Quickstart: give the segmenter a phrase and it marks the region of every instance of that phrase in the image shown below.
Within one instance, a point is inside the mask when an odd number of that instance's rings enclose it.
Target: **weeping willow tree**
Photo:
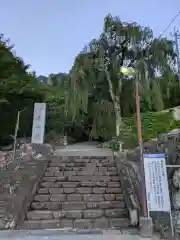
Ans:
[[[100,100],[102,101],[92,103],[91,108],[90,106],[90,111],[89,113],[93,115],[93,120],[92,127],[90,135],[93,138],[98,138],[98,136],[100,136],[104,139],[106,140],[110,140],[112,136],[115,136],[115,113],[113,110],[112,112],[113,106],[112,102],[105,100]]]
[[[168,90],[174,78],[174,74],[173,70],[175,58],[172,42],[165,39],[157,39],[153,37],[153,33],[151,29],[142,27],[135,23],[130,23],[122,22],[119,18],[108,15],[105,19],[103,31],[99,38],[92,40],[82,53],[76,58],[74,66],[72,70],[71,85],[74,92],[70,99],[76,106],[74,114],[78,114],[77,110],[87,111],[87,105],[90,104],[87,97],[91,94],[93,96],[90,111],[93,115],[92,136],[112,136],[116,135],[120,140],[124,127],[122,116],[124,102],[131,108],[135,106],[135,88],[133,79],[127,78],[120,74],[120,67],[125,66],[133,67],[136,72],[136,79],[139,83],[143,102],[151,110],[162,110],[164,107],[164,89]],[[130,90],[129,94],[122,92],[128,86]],[[162,83],[162,78],[165,81]],[[134,110],[133,108],[132,115]]]
[[[175,87],[176,81],[174,68],[175,58],[172,42],[165,39],[154,39],[152,30],[148,28],[143,28],[135,23],[130,23],[122,22],[119,18],[108,15],[105,19],[102,33],[98,39],[92,40],[78,56],[77,56],[70,72],[62,81],[59,81],[52,75],[52,81],[56,90],[62,96],[61,109],[65,123],[75,123],[83,125],[87,118],[92,119],[90,136],[94,138],[102,137],[108,139],[115,136],[121,141],[129,131],[123,120],[123,116],[132,115],[135,113],[135,92],[134,79],[123,76],[120,72],[120,68],[123,66],[133,67],[138,75],[136,76],[140,86],[141,102],[142,110],[158,111],[163,109],[165,105],[172,96],[172,86]]]

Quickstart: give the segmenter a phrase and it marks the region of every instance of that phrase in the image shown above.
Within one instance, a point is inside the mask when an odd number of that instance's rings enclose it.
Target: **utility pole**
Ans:
[[[180,83],[180,57],[179,46],[178,41],[180,37],[180,35],[179,31],[175,29],[175,28],[174,26],[174,31],[173,36],[175,41],[175,45],[177,57],[177,63],[178,73],[179,85]]]

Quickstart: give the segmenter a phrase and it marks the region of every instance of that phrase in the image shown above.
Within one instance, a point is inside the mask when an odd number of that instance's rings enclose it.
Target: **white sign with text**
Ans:
[[[44,103],[35,103],[34,106],[34,112],[33,121],[32,134],[31,143],[39,144],[43,144],[44,140],[45,123],[46,113],[46,104]]]
[[[147,202],[148,211],[154,211],[171,212],[168,183],[165,156],[164,154],[145,154],[143,155],[144,159],[144,163],[145,181],[146,190]]]

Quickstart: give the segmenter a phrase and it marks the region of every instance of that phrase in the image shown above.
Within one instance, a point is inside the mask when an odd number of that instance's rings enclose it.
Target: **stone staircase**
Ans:
[[[123,197],[115,163],[112,157],[105,157],[101,156],[95,157],[75,157],[66,156],[62,157],[54,157],[49,163],[43,178],[29,210],[22,225],[17,228],[22,229],[44,229],[67,228],[85,229],[94,228],[106,229],[111,228],[119,229],[128,227],[129,223],[128,218],[128,212]]]

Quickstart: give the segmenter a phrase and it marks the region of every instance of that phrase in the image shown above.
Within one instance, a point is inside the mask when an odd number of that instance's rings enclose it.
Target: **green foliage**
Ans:
[[[45,95],[45,90],[47,93],[47,89],[39,82],[37,80],[34,73],[28,72],[28,65],[24,64],[23,60],[13,54],[13,46],[9,45],[9,40],[5,39],[3,35],[0,35],[0,144],[6,143],[13,140],[9,136],[14,134],[15,122],[16,124],[17,111],[22,110],[20,119],[20,123],[19,136],[24,137],[29,137],[31,134],[32,119],[33,111],[33,106],[35,102],[43,102]]]
[[[141,115],[142,125],[143,141],[146,141],[158,137],[156,136],[162,133],[166,133],[174,129],[179,128],[180,128],[180,121],[177,121],[173,118],[171,110],[167,112],[154,112],[142,113]],[[136,120],[136,116],[132,116],[134,117],[124,119],[125,124],[129,127],[130,131],[130,138],[128,138],[124,141],[125,143],[125,147],[128,146],[135,147],[138,143],[137,129]]]

